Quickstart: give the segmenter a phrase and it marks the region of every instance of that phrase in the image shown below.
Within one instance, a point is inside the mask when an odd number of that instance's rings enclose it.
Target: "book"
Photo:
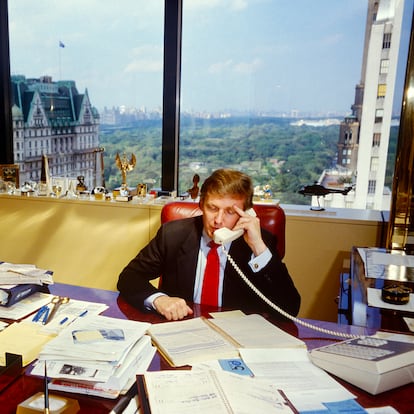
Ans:
[[[304,342],[273,325],[260,315],[254,314],[231,318],[207,319],[203,317],[174,322],[154,324],[149,328],[148,332],[159,351],[170,364],[175,367],[190,365],[211,360],[227,358],[237,358],[239,354],[238,349],[245,347],[253,348],[282,347],[306,347]]]
[[[0,305],[8,307],[20,301],[36,292],[44,290],[43,285],[33,284],[19,284],[15,285],[0,285]]]
[[[296,412],[284,396],[271,382],[219,371],[211,370],[190,371],[184,370],[169,370],[165,371],[147,372],[141,377],[136,379],[139,392],[140,406],[143,410],[143,414],[162,414],[167,412],[171,414],[192,414],[196,412],[200,414],[206,413],[223,414],[231,413],[236,414],[259,412],[270,414],[274,413],[285,414]],[[140,385],[140,378],[143,378],[144,386]]]

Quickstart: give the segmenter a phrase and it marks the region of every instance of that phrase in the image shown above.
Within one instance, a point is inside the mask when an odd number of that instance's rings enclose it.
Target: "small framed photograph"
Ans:
[[[14,183],[16,188],[20,187],[19,186],[19,166],[16,164],[0,164],[0,179],[1,179],[6,182],[6,181]]]

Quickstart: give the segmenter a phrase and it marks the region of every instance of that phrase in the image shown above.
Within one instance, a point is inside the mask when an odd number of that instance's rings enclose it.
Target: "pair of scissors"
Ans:
[[[61,304],[65,304],[69,302],[70,299],[67,297],[58,296],[54,296],[51,301],[51,306],[50,308],[48,307],[47,315],[44,319],[42,323],[47,324],[53,317],[56,313]]]

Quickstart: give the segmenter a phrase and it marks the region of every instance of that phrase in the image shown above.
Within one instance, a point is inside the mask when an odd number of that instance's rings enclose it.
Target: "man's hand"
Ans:
[[[266,250],[267,248],[261,236],[260,220],[256,216],[251,216],[236,205],[234,205],[234,209],[240,217],[236,224],[233,228],[233,230],[242,229],[245,231],[244,236],[245,241],[249,246],[253,252],[255,256],[258,256]]]
[[[153,304],[157,311],[159,313],[164,316],[168,320],[180,320],[184,318],[189,315],[193,315],[193,310],[189,307],[184,299],[176,297],[172,297],[165,295],[157,297],[154,301]]]

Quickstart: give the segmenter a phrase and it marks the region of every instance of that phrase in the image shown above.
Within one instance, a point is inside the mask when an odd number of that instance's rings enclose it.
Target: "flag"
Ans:
[[[65,44],[61,41],[59,41],[59,47],[64,48],[65,48]]]

